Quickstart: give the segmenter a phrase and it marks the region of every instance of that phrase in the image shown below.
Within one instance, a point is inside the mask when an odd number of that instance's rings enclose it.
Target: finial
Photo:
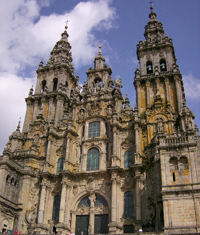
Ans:
[[[65,25],[65,29],[66,31],[68,27],[68,23],[71,21],[67,20],[66,19]]]
[[[150,3],[150,10],[153,11],[153,1],[148,2]]]
[[[102,55],[101,54],[101,49],[102,47],[100,43],[99,45],[99,50],[98,54]]]
[[[17,131],[20,131],[20,128],[21,118],[20,116],[19,121],[17,127]]]

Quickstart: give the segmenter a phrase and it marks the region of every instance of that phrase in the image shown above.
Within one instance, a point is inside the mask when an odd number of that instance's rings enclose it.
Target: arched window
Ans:
[[[64,158],[60,158],[58,159],[57,168],[57,173],[63,170],[63,168]]]
[[[79,202],[78,207],[81,207],[83,205],[86,207],[90,207],[90,201],[88,196],[85,197]]]
[[[46,85],[46,80],[43,80],[42,83],[42,91],[43,93]]]
[[[56,91],[57,90],[58,80],[57,78],[54,78],[53,83],[53,91]]]
[[[14,185],[14,181],[15,181],[13,177],[10,182],[11,182],[11,185]]]
[[[88,137],[90,138],[95,137],[99,137],[100,135],[100,122],[98,121],[93,122],[89,123],[89,128]]]
[[[178,159],[175,157],[170,158],[170,162],[169,160],[170,166],[170,170],[173,171],[178,170]]]
[[[58,195],[54,197],[53,212],[52,219],[53,221],[57,221],[58,222],[59,221],[59,217],[60,203],[60,195]]]
[[[130,167],[133,163],[133,155],[131,151],[126,151],[124,155],[124,168],[126,168]]]
[[[17,179],[14,184],[15,188],[16,186],[17,188],[19,183]]]
[[[148,61],[146,64],[147,75],[148,74],[152,74],[153,72],[153,66],[151,61]]]
[[[92,148],[88,151],[87,158],[87,171],[89,171],[98,170],[99,168],[99,150],[96,148]]]
[[[160,70],[161,72],[166,71],[167,71],[167,68],[165,59],[161,59],[160,62]]]
[[[134,204],[133,199],[134,201],[133,192],[129,191],[127,191],[126,193],[125,191],[124,198],[124,218],[133,218],[134,216]]]
[[[106,208],[108,205],[108,204],[106,200],[102,197],[100,195],[96,194],[96,199],[94,205],[96,207],[97,207],[101,204],[103,204]]]
[[[7,175],[6,180],[7,183],[10,183],[10,175]]]
[[[187,157],[183,156],[179,159],[179,162],[180,170],[185,170],[189,168],[188,166],[188,162]]]

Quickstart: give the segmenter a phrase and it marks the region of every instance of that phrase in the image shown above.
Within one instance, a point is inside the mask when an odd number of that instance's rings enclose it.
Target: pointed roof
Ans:
[[[145,27],[145,31],[144,35],[146,39],[146,40],[151,39],[151,40],[155,39],[158,40],[158,37],[163,38],[164,36],[164,32],[163,28],[162,23],[157,20],[157,15],[153,10],[153,6],[151,5],[150,9],[151,11],[149,15],[149,21]]]
[[[165,34],[162,23],[157,19],[157,15],[153,10],[153,6],[151,5],[150,9],[151,11],[149,15],[149,20],[145,27],[144,38],[145,36],[145,41],[140,40],[137,45],[137,55],[139,51],[142,51],[148,49],[146,48],[150,49],[153,47],[161,47],[166,46],[171,47],[174,54],[174,59],[175,57],[175,55],[172,40],[171,38],[165,35],[163,34]]]
[[[43,65],[43,61],[40,62],[38,70],[39,71],[46,68],[49,69],[57,67],[63,67],[67,68],[74,76],[74,66],[72,63],[73,58],[72,60],[71,46],[68,40],[67,26],[66,24],[64,32],[61,34],[61,38],[55,45],[53,49],[50,54],[51,54],[49,59],[46,65],[44,67]]]
[[[94,65],[96,69],[102,69],[104,66],[105,59],[102,55],[101,49],[102,47],[100,43],[99,48],[99,50],[97,55],[94,60]]]

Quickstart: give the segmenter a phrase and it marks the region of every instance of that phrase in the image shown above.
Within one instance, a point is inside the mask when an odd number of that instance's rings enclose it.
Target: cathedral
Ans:
[[[86,72],[88,78],[81,87],[79,83],[79,77],[74,75],[71,50],[66,26],[61,38],[55,45],[46,64],[41,61],[37,70],[37,80],[34,91],[30,89],[26,102],[26,111],[22,131],[20,131],[20,123],[11,135],[0,159],[0,232],[12,232],[50,234],[57,233],[82,235],[95,234],[111,234],[136,233],[140,230],[154,234],[200,234],[200,143],[198,127],[194,123],[195,116],[186,105],[183,81],[176,59],[172,39],[165,35],[162,24],[151,6],[148,22],[145,27],[144,41],[140,39],[137,45],[137,56],[140,66],[136,68],[133,82],[136,92],[136,105],[132,109],[128,96],[123,97],[121,90],[122,84],[122,79],[112,79],[112,69],[107,65],[100,46],[94,61],[94,67],[90,67]]]

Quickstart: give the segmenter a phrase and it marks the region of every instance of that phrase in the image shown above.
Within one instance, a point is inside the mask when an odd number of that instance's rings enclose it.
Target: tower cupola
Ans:
[[[157,18],[157,14],[153,11],[153,6],[151,6],[150,9],[151,11],[149,15],[149,20],[146,26],[145,25],[145,30],[144,34],[145,40],[140,39],[140,40],[137,45],[137,55],[140,62],[141,75],[145,75],[169,71],[173,69],[173,66],[176,62],[175,54],[173,45],[171,37],[166,36],[161,22],[159,22]]]

